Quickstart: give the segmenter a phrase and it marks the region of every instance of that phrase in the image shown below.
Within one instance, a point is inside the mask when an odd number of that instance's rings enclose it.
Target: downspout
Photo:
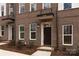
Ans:
[[[57,2],[56,11],[56,50],[58,50],[58,14],[57,16],[58,8],[58,4]]]

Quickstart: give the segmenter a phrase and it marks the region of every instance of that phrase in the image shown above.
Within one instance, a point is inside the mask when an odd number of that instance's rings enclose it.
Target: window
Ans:
[[[70,9],[71,7],[71,3],[64,3],[64,9]]]
[[[10,3],[9,6],[9,14],[10,16],[14,16],[13,9],[14,8],[14,4],[12,3]]]
[[[19,40],[24,40],[24,25],[19,25]]]
[[[37,24],[36,23],[32,23],[30,26],[30,40],[36,40],[36,28]]]
[[[44,3],[43,5],[43,9],[46,9],[51,7],[51,3]]]
[[[0,16],[6,16],[6,3],[0,3]]]
[[[63,45],[73,45],[73,26],[71,25],[63,25],[62,28],[62,41]]]
[[[4,36],[4,30],[5,32],[4,26],[0,26],[0,36]]]
[[[1,16],[4,16],[4,5],[2,5],[1,8]]]
[[[19,13],[24,13],[25,11],[25,4],[24,3],[20,3],[19,6]]]
[[[36,9],[36,3],[31,3],[30,6],[30,11],[35,11]]]

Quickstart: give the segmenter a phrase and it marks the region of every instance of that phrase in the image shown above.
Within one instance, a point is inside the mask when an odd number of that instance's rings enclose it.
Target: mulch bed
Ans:
[[[29,47],[23,46],[22,49],[17,49],[16,46],[10,46],[7,44],[3,45],[1,45],[0,48],[1,49],[10,51],[17,52],[30,55],[34,53],[36,50],[37,52],[37,47],[27,48]]]
[[[63,51],[52,51],[51,56],[65,56],[65,52]]]

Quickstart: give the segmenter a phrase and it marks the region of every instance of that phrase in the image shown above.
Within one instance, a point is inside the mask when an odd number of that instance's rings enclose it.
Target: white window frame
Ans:
[[[42,3],[42,9],[44,9],[44,3]],[[49,4],[49,8],[51,8],[51,3],[47,3]]]
[[[31,32],[35,32],[36,34],[37,31],[31,31],[31,23],[29,26],[29,36],[30,40],[36,40],[36,38],[34,39],[31,38]],[[35,29],[37,30],[37,28]]]
[[[13,13],[13,8],[11,8],[11,4],[9,4],[9,14],[10,16],[12,11]]]
[[[25,31],[20,32],[20,27],[23,26],[24,28],[24,25],[19,25],[19,40],[23,40],[25,39],[20,37],[20,33],[24,33]]]
[[[71,24],[67,24],[69,25],[62,25],[62,45],[71,46],[73,46],[73,25]],[[72,34],[64,34],[64,26],[72,26]],[[71,36],[71,44],[64,44],[64,36]]]
[[[2,29],[2,26],[0,26],[0,35],[1,37],[5,35],[2,35],[2,32],[5,32],[5,27],[3,31]]]
[[[0,3],[0,16],[2,16],[1,11],[1,6],[4,6],[4,16],[6,16],[6,3]]]
[[[19,3],[19,14],[23,12],[20,11],[22,6],[23,7],[25,8],[25,4],[23,2],[24,5],[21,6],[20,4],[22,3]],[[25,11],[24,10],[24,12],[25,12]]]
[[[31,7],[32,4],[35,4],[35,10],[34,11],[38,10],[37,9],[37,4],[35,3],[30,3],[30,12],[32,12]]]

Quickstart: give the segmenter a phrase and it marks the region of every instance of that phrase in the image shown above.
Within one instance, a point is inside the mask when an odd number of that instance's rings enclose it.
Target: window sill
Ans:
[[[35,39],[29,39],[32,40],[37,40]]]
[[[73,46],[73,44],[63,44],[61,45],[68,46]]]

